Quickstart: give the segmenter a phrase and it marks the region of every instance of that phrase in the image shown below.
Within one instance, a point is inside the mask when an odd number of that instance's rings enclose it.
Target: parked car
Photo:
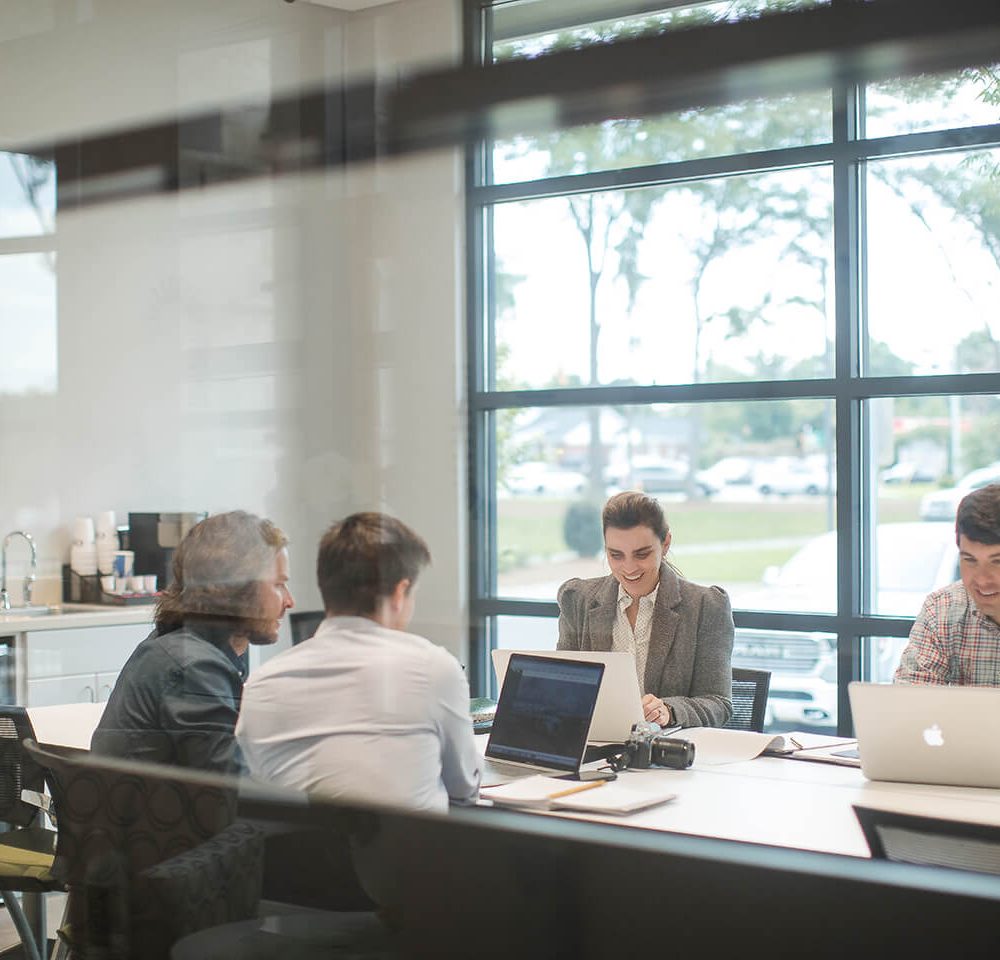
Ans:
[[[920,517],[925,520],[954,520],[959,503],[965,495],[988,484],[1000,482],[1000,460],[985,467],[972,471],[964,476],[956,486],[927,494],[921,500],[919,511]]]
[[[699,482],[716,492],[720,491],[724,486],[737,485],[751,485],[754,480],[756,462],[749,457],[729,456],[721,459],[709,467],[698,472],[696,476]]]
[[[526,495],[574,496],[583,492],[587,484],[586,476],[576,471],[566,470],[541,462],[526,462],[512,466],[508,470],[503,485],[510,494]]]
[[[771,722],[812,727],[835,727],[837,694],[836,653],[831,637],[818,633],[739,630],[734,644],[733,665],[772,671],[768,715]],[[874,612],[882,615],[915,616],[927,593],[958,579],[958,555],[952,530],[945,525],[910,522],[879,525],[876,529],[876,571]],[[834,612],[836,605],[836,531],[830,531],[810,540],[781,567],[766,573],[764,587],[742,593],[731,592],[734,607],[787,611]],[[878,648],[877,676],[889,679],[903,644],[891,640]]]
[[[835,474],[832,468],[828,468],[825,458],[819,459],[814,458],[806,459],[791,457],[779,457],[770,463],[760,467],[755,477],[755,482],[758,492],[765,496],[773,494],[784,496],[793,495],[816,495],[833,491],[835,487]]]
[[[819,633],[783,633],[768,631],[739,629],[735,635],[732,666],[768,670],[771,674],[765,722],[768,727],[835,729],[837,714],[837,669],[836,652],[831,636]]]
[[[608,474],[609,493],[624,489],[640,490],[653,495],[678,493],[685,494],[690,491],[688,463],[678,460],[658,460],[638,458],[630,466],[624,465]],[[699,474],[693,480],[694,495],[705,497],[717,492],[717,488],[702,480]]]
[[[880,476],[880,481],[884,484],[892,485],[896,484],[927,483],[938,481],[939,474],[917,463],[909,461],[901,461],[883,470]]]

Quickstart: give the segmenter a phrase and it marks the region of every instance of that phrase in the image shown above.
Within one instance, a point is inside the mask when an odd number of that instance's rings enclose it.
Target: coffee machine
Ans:
[[[129,548],[134,554],[134,574],[139,575],[156,574],[159,589],[165,589],[172,580],[172,567],[174,551],[190,529],[207,516],[207,512],[174,512],[140,513],[129,512]]]

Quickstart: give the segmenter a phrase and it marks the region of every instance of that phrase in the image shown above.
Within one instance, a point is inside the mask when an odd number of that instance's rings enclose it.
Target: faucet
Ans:
[[[7,550],[12,538],[18,536],[23,537],[27,542],[31,550],[30,563],[30,572],[23,580],[23,600],[25,606],[30,606],[32,601],[32,586],[36,579],[37,561],[37,555],[34,540],[27,532],[16,530],[7,534],[4,539],[0,551],[0,609],[7,610],[11,609],[10,599],[7,587]]]

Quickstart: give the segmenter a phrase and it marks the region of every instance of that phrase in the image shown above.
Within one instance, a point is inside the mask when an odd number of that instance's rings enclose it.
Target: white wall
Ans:
[[[421,583],[415,626],[464,658],[467,617],[462,171],[458,153],[444,152],[348,170],[262,181],[78,210],[60,215],[57,226],[58,390],[54,396],[0,395],[0,450],[7,444],[0,471],[0,532],[22,525],[38,537],[44,575],[54,576],[67,555],[72,517],[101,510],[248,509],[268,515],[291,535],[293,588],[302,609],[320,605],[314,582],[315,543],[326,524],[354,509],[383,508],[404,519],[428,539],[436,561]],[[71,0],[0,6],[0,88],[16,109],[4,115],[0,148],[146,122],[149,118],[326,81],[456,59],[461,41],[458,0],[407,0],[355,14],[276,0]]]

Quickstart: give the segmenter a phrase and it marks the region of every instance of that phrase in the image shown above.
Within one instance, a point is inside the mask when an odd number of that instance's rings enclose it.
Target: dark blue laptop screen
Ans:
[[[583,754],[604,670],[604,663],[556,659],[511,654],[485,755],[491,758],[576,771]]]

